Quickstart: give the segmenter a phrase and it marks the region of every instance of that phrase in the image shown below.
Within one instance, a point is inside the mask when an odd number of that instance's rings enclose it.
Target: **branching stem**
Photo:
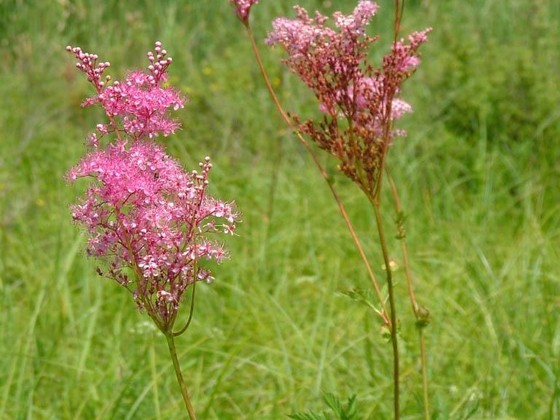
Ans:
[[[426,420],[430,419],[429,394],[427,374],[427,361],[424,334],[424,329],[428,321],[428,313],[426,309],[421,310],[417,302],[414,291],[410,260],[406,238],[403,226],[397,226],[402,251],[408,292],[412,310],[416,318],[416,322],[419,334],[419,340],[421,363],[423,394],[424,417]],[[387,167],[385,167],[386,175],[388,179],[397,217],[402,219],[403,211],[395,182],[391,176]],[[404,223],[404,220],[399,220],[396,223]]]
[[[280,102],[271,83],[264,65],[256,42],[251,27],[245,24],[255,58],[270,95],[282,118],[290,129],[295,133],[298,139],[310,155],[313,161],[327,185],[339,209],[340,214],[344,220],[348,230],[364,264],[380,305],[381,309],[381,316],[385,325],[391,327],[390,320],[387,316],[387,312],[381,290],[378,282],[353,225],[349,218],[348,213],[330,179],[328,174],[319,160],[316,154],[307,141],[294,125],[293,121],[286,112]]]
[[[397,319],[395,298],[391,259],[390,258],[384,231],[381,211],[379,203],[375,198],[370,196],[369,198],[375,214],[376,224],[380,243],[382,250],[385,267],[389,300],[390,310],[391,330],[390,328],[393,357],[393,391],[394,413],[394,419],[397,420],[400,418],[400,407],[399,400],[400,396],[399,359],[398,338]]]

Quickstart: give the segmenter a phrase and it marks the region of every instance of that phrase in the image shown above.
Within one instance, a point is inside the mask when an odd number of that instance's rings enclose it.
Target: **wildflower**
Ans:
[[[208,271],[201,268],[198,262],[204,259],[221,262],[227,254],[220,243],[208,239],[208,235],[222,232],[233,233],[237,216],[232,204],[216,200],[207,194],[208,175],[212,166],[208,158],[200,164],[202,170],[185,173],[177,162],[166,154],[160,146],[150,142],[138,141],[127,148],[117,144],[111,144],[105,149],[90,154],[68,173],[70,181],[90,176],[93,180],[82,201],[72,207],[72,219],[85,226],[89,237],[87,250],[89,255],[106,260],[109,266],[102,274],[117,281],[133,293],[139,307],[157,315],[163,324],[173,319],[184,291],[200,277],[209,278]]]
[[[260,0],[230,0],[230,3],[235,7],[236,13],[239,18],[244,25],[248,25],[249,14],[251,7],[255,4]]]
[[[102,136],[113,133],[120,137],[121,133],[133,140],[146,136],[152,138],[160,134],[167,136],[179,128],[179,124],[166,115],[169,109],[177,110],[184,106],[184,100],[177,91],[169,87],[165,87],[165,82],[167,78],[167,69],[173,61],[171,57],[167,57],[167,52],[160,42],[156,42],[154,51],[147,54],[149,64],[146,71],[133,71],[122,81],[116,81],[109,85],[110,75],[103,78],[103,74],[110,65],[109,61],[98,63],[98,55],[83,52],[79,47],[67,47],[68,51],[73,53],[78,60],[77,68],[86,74],[89,82],[93,85],[98,94],[85,100],[82,105],[87,106],[98,104],[102,106],[110,120],[109,124],[97,124],[97,132]],[[98,136],[90,140],[91,145],[98,145]],[[120,126],[115,118],[120,118]]]
[[[84,72],[97,91],[97,95],[87,100],[86,105],[99,104],[105,111],[110,123],[97,124],[96,132],[89,137],[91,151],[66,175],[70,183],[85,177],[92,180],[83,198],[71,208],[74,221],[85,227],[89,237],[87,251],[89,255],[107,261],[106,268],[98,268],[98,273],[115,280],[132,293],[138,307],[146,311],[162,331],[169,333],[173,325],[184,291],[197,281],[212,281],[212,273],[202,265],[204,260],[221,261],[228,256],[222,245],[210,237],[220,233],[233,234],[238,216],[233,205],[213,198],[207,192],[212,165],[209,158],[205,158],[197,171],[186,172],[176,160],[166,154],[163,148],[152,141],[159,132],[166,136],[179,126],[166,115],[170,108],[176,109],[183,106],[183,101],[173,89],[163,86],[170,61],[160,43],[156,43],[155,53],[148,53],[149,64],[147,72],[135,71],[130,73],[124,81],[109,84],[110,78],[102,78],[110,63],[99,63],[96,55],[83,52],[80,48],[68,48],[78,60],[78,68]],[[115,137],[104,146],[98,140],[112,133]]]
[[[420,45],[425,42],[430,29],[410,35],[408,41],[400,40],[393,43],[391,52],[384,57],[380,68],[375,68],[367,62],[369,48],[379,38],[366,35],[366,27],[378,10],[378,5],[370,1],[361,0],[349,16],[338,12],[333,13],[334,29],[326,25],[328,18],[317,12],[312,19],[304,8],[295,5],[297,19],[279,18],[273,22],[273,28],[265,41],[270,45],[280,44],[289,56],[283,61],[314,93],[319,102],[319,108],[325,116],[319,123],[311,120],[301,122],[297,115],[293,117],[300,130],[311,138],[321,147],[339,159],[341,171],[360,186],[370,196],[375,194],[385,154],[395,136],[404,134],[402,130],[392,130],[392,122],[407,113],[412,112],[412,107],[406,102],[397,98],[402,84],[410,76],[420,63],[417,51]]]

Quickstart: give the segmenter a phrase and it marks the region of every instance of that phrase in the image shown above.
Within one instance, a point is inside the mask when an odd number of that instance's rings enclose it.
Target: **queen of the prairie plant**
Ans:
[[[384,172],[388,172],[386,165],[386,156],[393,139],[405,133],[392,127],[394,121],[413,109],[410,105],[399,97],[402,84],[415,70],[420,63],[418,49],[426,40],[430,29],[411,34],[406,41],[398,38],[405,1],[395,0],[394,37],[390,52],[384,56],[381,65],[376,67],[369,62],[370,48],[379,38],[367,36],[366,27],[377,12],[379,6],[371,1],[361,0],[349,16],[337,11],[333,15],[334,25],[329,25],[329,19],[317,11],[312,18],[302,6],[295,6],[297,17],[293,19],[282,17],[276,19],[266,41],[270,45],[279,45],[288,53],[283,63],[310,88],[318,101],[317,107],[322,113],[322,117],[302,121],[298,116],[285,111],[270,81],[249,22],[250,3],[239,0],[230,0],[236,7],[237,15],[247,30],[254,54],[270,94],[282,117],[308,151],[320,173],[327,183],[361,257],[377,295],[380,309],[376,310],[390,334],[393,356],[394,418],[399,419],[400,371],[399,365],[398,324],[392,268],[394,264],[389,252],[381,211],[380,196]],[[337,158],[340,170],[360,187],[371,204],[375,219],[387,284],[387,298],[384,297],[368,258],[339,195],[333,185],[327,172],[308,143],[307,138],[311,139],[317,146]],[[404,220],[395,182],[387,175],[397,215],[397,237],[401,242],[409,296],[420,331],[420,341],[424,396],[424,418],[429,418],[425,355],[422,331],[428,320],[428,312],[418,305],[414,293],[403,224]]]
[[[204,266],[204,260],[222,261],[226,255],[223,246],[211,237],[219,233],[230,234],[234,233],[237,214],[232,204],[215,199],[208,194],[209,175],[212,165],[208,156],[199,165],[200,169],[187,172],[154,141],[158,135],[167,136],[179,128],[179,124],[168,116],[169,110],[183,108],[184,101],[177,91],[165,85],[168,67],[172,63],[161,43],[157,42],[154,51],[147,54],[149,63],[146,71],[130,72],[124,81],[113,81],[103,73],[111,64],[98,61],[97,55],[84,52],[79,48],[66,47],[78,61],[76,67],[85,73],[97,94],[83,102],[84,106],[99,105],[104,109],[107,120],[96,125],[96,131],[89,136],[89,152],[66,176],[71,183],[80,178],[90,178],[91,182],[82,199],[72,207],[73,220],[85,227],[88,237],[88,254],[105,262],[98,269],[98,273],[115,280],[131,293],[138,307],[146,312],[167,338],[177,377],[190,418],[194,419],[195,415],[178,362],[173,338],[183,332],[190,323],[193,305],[186,326],[178,332],[173,329],[184,293],[190,285],[193,291],[197,281],[212,281],[212,274]]]
[[[174,89],[164,86],[168,68],[172,61],[160,44],[156,42],[155,53],[148,52],[149,65],[146,72],[132,71],[123,82],[111,81],[102,75],[110,64],[106,62],[97,63],[97,55],[83,52],[80,48],[66,48],[78,58],[77,68],[84,72],[96,90],[96,95],[86,100],[84,106],[99,104],[105,111],[108,121],[97,124],[96,132],[90,135],[90,152],[66,175],[71,182],[88,176],[92,181],[83,199],[71,209],[74,220],[85,226],[88,234],[88,255],[107,261],[105,267],[98,268],[98,272],[115,280],[131,292],[138,306],[147,312],[162,331],[169,331],[173,325],[185,289],[198,280],[210,281],[213,275],[199,263],[208,258],[221,262],[226,253],[221,244],[209,238],[216,233],[233,233],[237,216],[232,205],[213,198],[207,194],[208,176],[212,166],[208,157],[200,165],[200,171],[185,172],[177,161],[166,154],[161,146],[154,143],[152,139],[160,134],[167,136],[180,126],[168,116],[168,110],[183,107],[184,101]]]

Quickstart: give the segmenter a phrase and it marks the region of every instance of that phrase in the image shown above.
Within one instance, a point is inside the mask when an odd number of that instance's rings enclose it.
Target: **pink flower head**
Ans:
[[[337,12],[333,13],[334,28],[327,26],[328,19],[317,12],[312,19],[304,8],[296,6],[297,19],[279,18],[273,21],[273,28],[266,40],[267,44],[283,46],[287,54],[285,64],[313,91],[319,102],[319,108],[327,117],[317,122],[309,120],[302,123],[298,117],[294,118],[301,131],[307,134],[320,146],[341,160],[340,169],[366,191],[374,191],[377,178],[382,165],[383,158],[394,136],[404,134],[401,130],[392,130],[392,121],[413,110],[409,104],[397,98],[402,83],[410,76],[420,63],[417,51],[421,44],[426,42],[429,29],[409,35],[408,42],[401,40],[394,43],[391,52],[383,58],[383,65],[377,69],[368,63],[369,48],[377,39],[366,34],[366,27],[378,10],[377,4],[366,0],[361,0],[351,14],[347,15]]]
[[[118,144],[112,144],[88,155],[67,174],[70,181],[89,176],[93,181],[81,202],[72,208],[73,219],[84,226],[89,234],[88,255],[108,260],[108,267],[102,274],[114,279],[133,293],[139,307],[157,315],[163,324],[173,318],[186,287],[201,279],[211,280],[211,273],[201,267],[203,260],[215,260],[220,263],[227,255],[221,244],[209,238],[219,232],[233,234],[238,216],[232,204],[217,200],[207,194],[208,176],[212,166],[208,157],[200,165],[200,171],[184,172],[177,161],[166,155],[162,147],[150,142],[133,142],[128,148]]]
[[[130,72],[124,81],[108,84],[110,77],[102,77],[110,63],[98,63],[97,55],[85,53],[79,48],[68,48],[78,60],[77,68],[85,73],[97,92],[96,96],[85,101],[85,105],[101,104],[110,122],[97,124],[95,133],[90,135],[88,141],[93,150],[66,174],[71,183],[80,178],[90,178],[92,182],[80,202],[72,207],[73,220],[85,227],[89,237],[87,250],[89,255],[108,261],[106,269],[97,268],[99,273],[115,280],[132,293],[138,306],[146,311],[162,331],[170,331],[185,289],[197,281],[212,281],[212,273],[203,267],[205,259],[220,262],[228,256],[220,242],[211,239],[216,234],[234,234],[238,216],[232,204],[215,199],[207,194],[208,178],[212,166],[208,157],[201,163],[199,171],[185,172],[179,163],[166,154],[163,147],[153,143],[152,138],[158,134],[169,135],[179,126],[167,117],[168,108],[178,109],[183,106],[183,101],[175,90],[165,85],[167,70],[172,61],[158,41],[153,52],[148,53],[149,65],[146,72],[138,71]],[[112,133],[115,141],[101,145],[98,139]]]
[[[78,47],[67,47],[68,51],[72,52],[78,60],[77,68],[84,72],[97,91],[97,95],[84,101],[84,107],[100,103],[109,119],[109,124],[99,124],[97,130],[100,135],[123,133],[134,140],[145,137],[152,138],[160,134],[167,136],[179,128],[179,124],[167,116],[169,109],[177,110],[184,106],[184,100],[177,91],[164,85],[167,78],[167,70],[172,62],[172,57],[167,57],[167,53],[160,42],[156,42],[154,52],[147,52],[149,63],[147,71],[134,71],[128,74],[124,81],[118,81],[108,84],[110,77],[102,78],[103,73],[110,64],[106,63],[97,64],[97,55],[85,53]],[[93,143],[97,144],[97,133]]]
[[[346,16],[339,12],[336,12],[332,15],[335,21],[335,25],[343,31],[347,31],[356,35],[365,35],[365,28],[371,19],[376,13],[379,7],[377,4],[370,1],[361,0],[351,15]]]
[[[260,0],[230,0],[230,3],[235,7],[236,13],[239,18],[244,25],[247,25],[251,7],[255,4]]]

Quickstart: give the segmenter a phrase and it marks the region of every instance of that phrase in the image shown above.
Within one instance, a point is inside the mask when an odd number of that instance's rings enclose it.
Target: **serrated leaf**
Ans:
[[[352,420],[357,417],[357,397],[358,396],[354,395],[348,399],[345,411],[345,414],[342,420]]]
[[[288,415],[288,417],[297,420],[327,420],[327,419],[324,414],[319,414],[312,412],[302,412],[298,413],[295,413]]]
[[[354,420],[358,419],[357,412],[356,395],[351,396],[347,401],[344,407],[343,406],[338,398],[333,393],[325,393],[322,398],[326,404],[332,411],[334,413],[334,419],[341,420]],[[331,420],[333,417],[325,412],[321,413],[311,412],[303,412],[290,414],[288,417],[296,420]]]
[[[377,300],[372,291],[370,290],[366,290],[355,288],[348,290],[340,292],[346,296],[355,301],[364,304],[375,311],[376,313],[381,314],[380,310],[375,304]]]
[[[334,394],[330,393],[325,393],[323,397],[323,398],[325,402],[334,412],[340,418],[343,411],[341,404],[339,400]]]

